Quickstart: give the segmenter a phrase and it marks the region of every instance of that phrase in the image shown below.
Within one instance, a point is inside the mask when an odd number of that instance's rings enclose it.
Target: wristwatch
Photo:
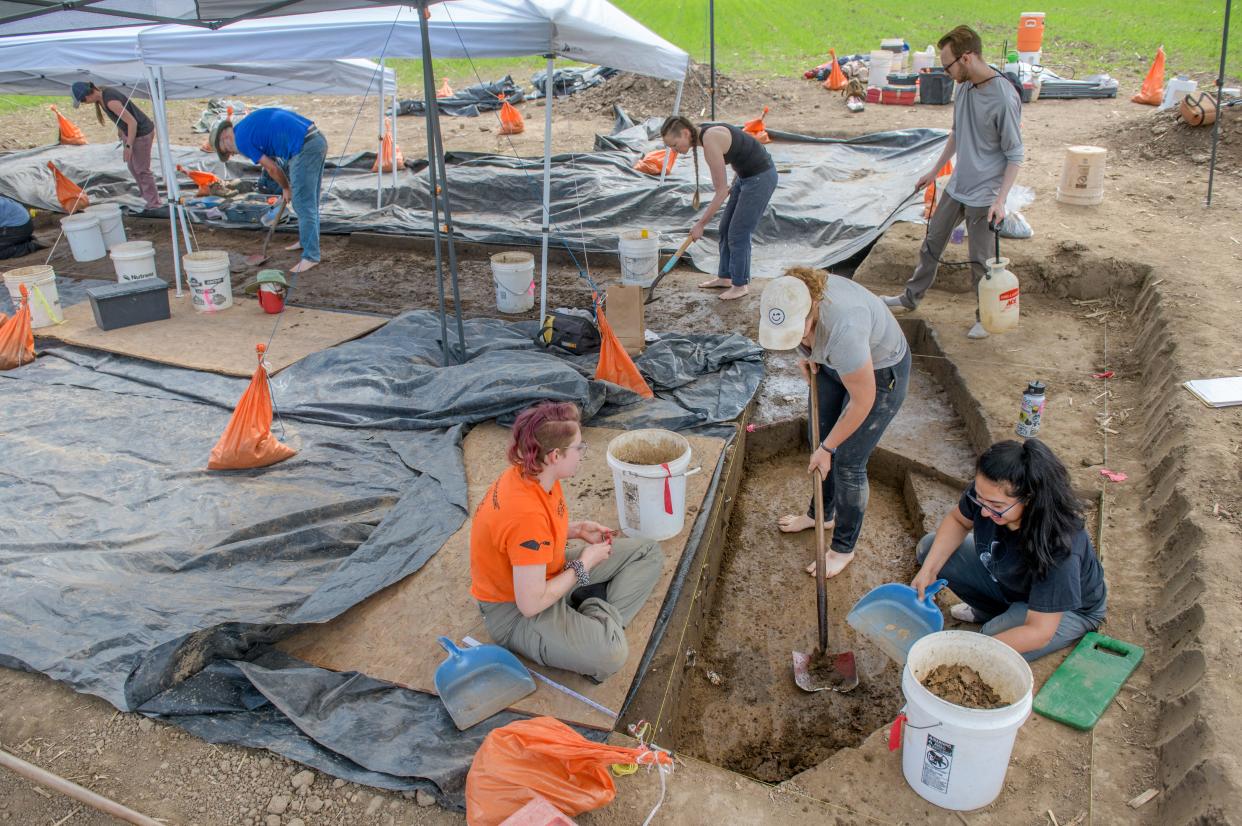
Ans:
[[[835,458],[835,455],[838,449],[827,446],[821,442],[819,448],[823,450]]]
[[[572,569],[575,573],[578,585],[583,586],[589,585],[590,581],[589,575],[583,563],[580,559],[574,559],[566,562],[563,570],[568,570]]]

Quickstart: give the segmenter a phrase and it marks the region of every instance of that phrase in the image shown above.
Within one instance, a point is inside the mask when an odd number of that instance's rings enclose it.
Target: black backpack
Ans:
[[[601,346],[600,334],[594,322],[585,316],[554,309],[545,319],[535,339],[536,343],[546,347],[556,347],[576,355],[590,354],[598,352]]]

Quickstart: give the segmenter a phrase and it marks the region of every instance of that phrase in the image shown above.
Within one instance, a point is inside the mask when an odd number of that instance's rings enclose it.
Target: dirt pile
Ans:
[[[959,664],[945,664],[936,667],[922,682],[923,686],[940,698],[959,706],[978,709],[990,709],[1001,708],[1007,704],[1001,700],[999,693],[972,668]]]
[[[1189,161],[1197,165],[1207,166],[1211,156],[1212,127],[1192,127],[1180,119],[1177,107],[1131,121],[1115,129],[1101,134],[1101,143],[1116,151],[1121,158],[1128,161]],[[1242,176],[1242,105],[1221,110],[1217,171]]]
[[[614,104],[620,104],[635,121],[651,117],[663,117],[671,114],[677,91],[677,83],[630,73],[624,73],[601,85],[556,102],[556,106],[564,111],[611,117]],[[776,91],[763,81],[753,79],[741,80],[716,72],[717,115],[726,110],[730,113],[756,109],[751,118],[758,115],[763,105],[771,105],[775,102],[793,100],[793,95]],[[710,71],[707,65],[692,63],[686,78],[680,111],[694,120],[710,110]]]

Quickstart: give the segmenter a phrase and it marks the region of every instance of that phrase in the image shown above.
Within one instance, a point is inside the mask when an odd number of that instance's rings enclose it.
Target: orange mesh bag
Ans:
[[[597,321],[601,339],[601,346],[595,379],[607,381],[632,390],[647,399],[654,398],[654,394],[641,375],[636,366],[613,331],[605,316],[604,311],[600,308],[597,312]]]
[[[835,50],[830,50],[831,70],[829,75],[822,84],[822,88],[832,91],[839,91],[846,88],[848,81],[840,67],[835,54]]]
[[[33,361],[35,357],[34,342],[31,325],[28,287],[24,284],[19,284],[21,300],[15,315],[0,324],[0,370],[9,370]]]
[[[53,162],[49,161],[46,166],[53,172],[55,183],[57,200],[69,215],[90,205],[89,199],[82,189],[70,180],[57,168]]]
[[[190,178],[197,187],[197,196],[204,196],[210,195],[210,187],[214,184],[220,182],[220,178],[212,173],[204,171],[188,169],[178,164],[175,169]]]
[[[668,149],[654,150],[647,153],[634,164],[633,169],[649,175],[659,176],[665,161],[668,156],[668,171],[672,170],[678,155],[675,151]]]
[[[635,748],[620,747],[589,741],[560,721],[548,716],[512,722],[489,733],[476,753],[467,777],[465,791],[468,826],[497,826],[538,795],[570,817],[606,806],[615,798],[616,789],[608,768],[610,764],[671,765],[671,758],[667,753],[642,746]]]
[[[524,131],[524,120],[520,112],[506,99],[502,98],[503,103],[500,112],[500,118],[501,124],[500,135],[510,135],[519,134]]]
[[[454,96],[454,91],[451,87],[447,78],[445,78],[442,82],[440,89],[436,93],[436,98],[445,98]]]
[[[84,145],[88,144],[88,140],[80,129],[71,121],[59,112],[58,108],[54,105],[48,106],[56,115],[59,127],[59,143],[63,145]]]
[[[771,139],[765,129],[764,119],[770,110],[765,106],[759,117],[745,123],[743,127],[744,131],[750,134],[763,144],[771,143]]]
[[[207,467],[212,470],[247,469],[269,466],[294,456],[297,451],[278,441],[271,432],[272,414],[272,402],[266,369],[263,364],[263,355],[267,347],[257,344],[258,364],[248,388],[244,391],[224,432],[212,450]]]
[[[391,119],[385,118],[385,128],[380,155],[373,164],[371,171],[375,172],[380,171],[381,160],[383,165],[382,172],[391,172],[393,168],[393,139],[391,129]],[[396,154],[396,163],[399,168],[404,166],[404,157],[401,149],[398,145],[395,150]]]
[[[1162,102],[1164,93],[1163,78],[1165,67],[1165,55],[1162,45],[1159,49],[1139,92],[1131,98],[1132,102],[1142,104],[1159,106]]]

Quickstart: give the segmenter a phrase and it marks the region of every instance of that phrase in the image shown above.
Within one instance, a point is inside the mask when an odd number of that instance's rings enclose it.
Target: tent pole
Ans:
[[[548,53],[546,63],[545,96],[545,126],[542,195],[541,261],[540,310],[540,324],[547,315],[547,278],[550,220],[551,141],[554,92],[554,56]]]
[[[383,158],[382,154],[384,133],[384,120],[386,99],[384,77],[385,60],[382,55],[379,61],[379,92],[377,96],[378,104],[378,125],[377,174],[376,209],[382,208],[383,172]]]
[[[175,294],[177,298],[183,297],[180,247],[179,243],[177,221],[177,189],[174,166],[171,162],[170,148],[160,80],[163,71],[149,66],[145,68],[152,101],[153,113],[156,119],[157,136],[160,144],[160,164],[164,179],[172,245],[175,287]]]
[[[1209,169],[1209,178],[1206,202],[1207,207],[1211,207],[1218,146],[1220,125],[1221,105],[1226,66],[1226,59],[1231,7],[1231,0],[1225,0],[1226,4],[1225,10],[1219,71],[1216,86],[1215,119],[1213,124],[1212,147]]]
[[[678,84],[672,113],[674,116],[678,115],[684,89],[684,75],[683,78]],[[665,181],[666,174],[668,169],[669,153],[666,152],[664,160],[662,164],[659,182],[662,185]]]
[[[713,122],[716,118],[716,46],[714,34],[714,0],[709,0],[709,20],[710,64],[709,92],[710,102],[710,116]]]
[[[432,222],[438,301],[438,309],[443,367],[451,364],[447,327],[447,314],[444,283],[444,270],[442,256],[437,173],[435,158],[436,144],[433,132],[432,110],[435,105],[430,48],[425,21],[427,6],[426,0],[419,0],[417,7],[422,40],[421,59],[424,86],[427,165],[426,170],[431,204]]]
[[[398,128],[397,124],[398,110],[398,100],[394,73],[394,83],[392,91],[391,114],[391,126],[394,160],[391,178],[391,194],[390,203],[396,203],[398,168],[396,162],[396,151],[398,136]]]

